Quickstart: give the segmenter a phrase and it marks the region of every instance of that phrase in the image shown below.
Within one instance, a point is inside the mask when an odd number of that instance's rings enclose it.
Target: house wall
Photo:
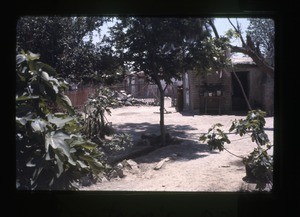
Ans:
[[[270,78],[259,70],[258,67],[251,65],[241,65],[235,67],[237,72],[240,71],[249,71],[249,100],[250,104],[252,107],[252,109],[261,109],[266,111],[269,115],[273,115],[274,111],[274,80]]]
[[[231,77],[230,73],[226,73],[224,70],[223,72],[215,73],[211,73],[204,75],[197,75],[197,74],[193,72],[189,72],[190,82],[190,93],[192,104],[191,102],[192,107],[189,109],[192,110],[196,113],[203,113],[204,111],[204,98],[199,95],[204,92],[204,87],[203,87],[205,83],[210,84],[220,84],[220,82],[223,86],[223,90],[222,95],[223,99],[221,105],[221,110],[222,112],[226,112],[231,111]]]
[[[248,65],[244,64],[246,65],[239,65],[235,66],[235,70],[237,74],[240,71],[246,71],[250,73],[248,73],[249,91],[248,89],[249,95],[249,102],[251,106],[253,109],[258,108],[262,108],[263,106],[263,92],[264,94],[263,85],[263,79],[264,75],[256,66],[252,65]]]
[[[267,115],[274,115],[274,80],[270,78],[267,76],[266,80],[263,84],[263,91],[264,89],[263,98],[263,105],[264,109],[267,113]]]
[[[224,99],[223,100],[223,104],[222,111],[225,113],[230,113],[232,110],[232,78],[231,80],[232,73],[226,70],[224,70],[224,72],[223,77],[224,75],[223,82],[223,86],[224,84],[223,91],[223,95]]]
[[[189,108],[193,111],[199,111],[196,113],[203,114],[204,108],[204,98],[199,96],[202,91],[203,87],[205,81],[208,84],[214,84],[221,83],[223,86],[221,110],[222,113],[228,113],[232,112],[232,76],[234,76],[231,71],[227,70],[227,71],[224,70],[221,77],[219,73],[213,73],[205,75],[198,76],[195,72],[189,72],[190,88],[189,86],[191,101]],[[269,114],[272,114],[274,105],[274,82],[271,80],[266,78],[265,74],[260,71],[257,66],[249,64],[242,64],[238,65],[235,65],[235,72],[244,71],[250,72],[248,73],[249,91],[248,89],[249,97],[249,101],[253,109],[259,108],[268,111]]]
[[[200,101],[199,96],[200,86],[201,78],[194,73],[190,72],[189,73],[189,78],[190,88],[189,86],[190,92],[190,101],[191,101],[189,110],[195,110],[199,109],[199,105]]]
[[[140,78],[136,76],[128,76],[124,81],[122,85],[123,85],[123,89],[134,97],[143,99],[144,98],[151,98],[158,99],[159,97],[159,90],[157,85],[153,83],[147,83],[147,82],[144,77]],[[165,96],[170,97],[174,97],[176,93],[175,90],[177,89],[172,85],[168,85],[168,86],[165,91]],[[163,87],[164,88],[166,84],[162,79],[161,83]]]

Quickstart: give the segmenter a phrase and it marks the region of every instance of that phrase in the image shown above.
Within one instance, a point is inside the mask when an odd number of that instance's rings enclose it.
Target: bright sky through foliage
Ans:
[[[225,34],[229,29],[233,29],[227,18],[215,18],[215,25],[218,31],[219,35],[225,35]],[[114,22],[109,22],[111,23],[105,23],[101,29],[101,34],[100,38],[98,34],[95,30],[94,35],[94,37],[93,38],[95,43],[99,42],[103,35],[108,34],[108,28],[114,25]],[[247,30],[249,23],[248,19],[246,18],[230,18],[231,22],[235,25],[237,20],[240,24],[242,29],[243,36],[245,39],[245,31]],[[240,39],[232,39],[232,45],[241,46],[242,46],[241,43]]]

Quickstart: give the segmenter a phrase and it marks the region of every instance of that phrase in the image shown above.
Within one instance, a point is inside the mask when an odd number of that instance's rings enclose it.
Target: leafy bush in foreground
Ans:
[[[83,138],[80,133],[82,129],[75,114],[75,112],[69,99],[63,92],[68,88],[67,83],[63,79],[57,78],[57,73],[52,67],[39,61],[39,55],[27,52],[16,55],[16,185],[17,189],[36,190],[55,190],[78,189],[78,182],[81,177],[92,172],[97,177],[105,168],[103,161],[103,153],[99,151],[97,144]]]

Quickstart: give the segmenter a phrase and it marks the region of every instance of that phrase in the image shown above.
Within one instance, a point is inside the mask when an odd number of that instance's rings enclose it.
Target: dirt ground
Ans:
[[[242,181],[245,176],[245,169],[241,159],[232,155],[226,151],[210,151],[206,144],[201,144],[198,139],[201,133],[206,133],[209,127],[215,123],[220,123],[224,125],[223,130],[227,132],[231,125],[231,121],[246,117],[242,115],[195,115],[186,112],[180,113],[176,112],[175,108],[171,106],[171,101],[167,99],[165,108],[168,112],[165,116],[165,122],[166,128],[172,137],[180,139],[182,142],[160,148],[143,156],[131,159],[129,161],[131,165],[129,169],[122,168],[125,176],[102,181],[90,186],[81,188],[80,190],[107,191],[174,191],[211,192],[220,191],[224,192],[251,191],[255,189],[255,184]],[[132,134],[134,139],[139,139],[142,133],[155,133],[159,134],[159,106],[130,106],[120,108],[112,109],[112,115],[107,117],[113,127],[123,132],[127,132]],[[251,141],[250,136],[242,137],[229,133],[228,136],[232,143],[224,146],[231,152],[240,156],[245,156],[249,154],[256,145]],[[265,129],[272,143],[273,141],[273,117],[267,117]]]

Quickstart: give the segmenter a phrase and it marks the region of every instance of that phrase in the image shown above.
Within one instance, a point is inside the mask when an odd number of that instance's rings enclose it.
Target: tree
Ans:
[[[254,45],[253,48],[259,55],[263,57],[270,66],[274,67],[275,49],[275,31],[274,20],[270,19],[252,18],[249,19],[250,22],[249,26],[246,32],[249,38],[250,42]]]
[[[274,28],[274,24],[273,20],[269,19],[250,19],[250,24],[247,31],[246,42],[242,36],[242,31],[239,23],[237,21],[237,26],[234,25],[228,17],[228,20],[234,29],[235,30],[229,29],[225,36],[220,36],[214,24],[214,19],[208,19],[209,24],[213,30],[214,34],[217,39],[223,39],[224,44],[222,45],[222,49],[230,48],[232,52],[239,52],[250,56],[263,73],[270,77],[274,80],[274,35],[275,33]],[[249,110],[252,110],[251,106],[241,83],[234,70],[233,69],[233,74],[236,78],[240,86],[241,90],[243,94]],[[229,41],[232,37],[239,38],[242,43],[242,47],[235,46],[231,45]]]
[[[181,79],[182,73],[188,70],[205,71],[212,70],[211,66],[220,66],[219,57],[223,51],[214,48],[213,41],[209,38],[208,30],[204,28],[205,19],[193,18],[165,18],[133,17],[122,17],[111,30],[112,37],[111,41],[116,49],[120,58],[135,71],[143,71],[148,77],[148,82],[154,82],[158,87],[160,94],[160,130],[162,141],[162,145],[165,145],[164,107],[164,92],[167,86],[171,84],[173,79]],[[162,80],[167,84],[164,87],[161,82]]]
[[[93,40],[93,35],[96,30],[100,36],[101,26],[110,18],[102,17],[56,17],[22,17],[18,20],[17,27],[17,47],[20,49],[29,50],[34,53],[40,53],[42,60],[55,68],[61,76],[71,82],[77,83],[81,81],[94,81],[103,82],[105,75],[105,71],[109,70],[113,67],[118,67],[117,59],[113,58],[112,52],[106,44],[104,47],[102,42],[95,44]]]
[[[273,20],[267,19],[250,19],[250,25],[247,32],[246,41],[242,36],[242,31],[240,26],[237,21],[236,27],[228,17],[228,20],[232,26],[234,30],[229,31],[227,35],[230,38],[234,36],[239,38],[242,43],[242,47],[234,46],[229,43],[225,45],[230,48],[232,52],[236,52],[245,54],[252,58],[253,60],[263,73],[265,73],[274,80],[274,61],[270,61],[270,59],[274,59],[274,37],[275,33],[274,24]],[[218,34],[216,29],[214,26],[213,22],[210,22],[210,24],[214,30],[216,36]]]

